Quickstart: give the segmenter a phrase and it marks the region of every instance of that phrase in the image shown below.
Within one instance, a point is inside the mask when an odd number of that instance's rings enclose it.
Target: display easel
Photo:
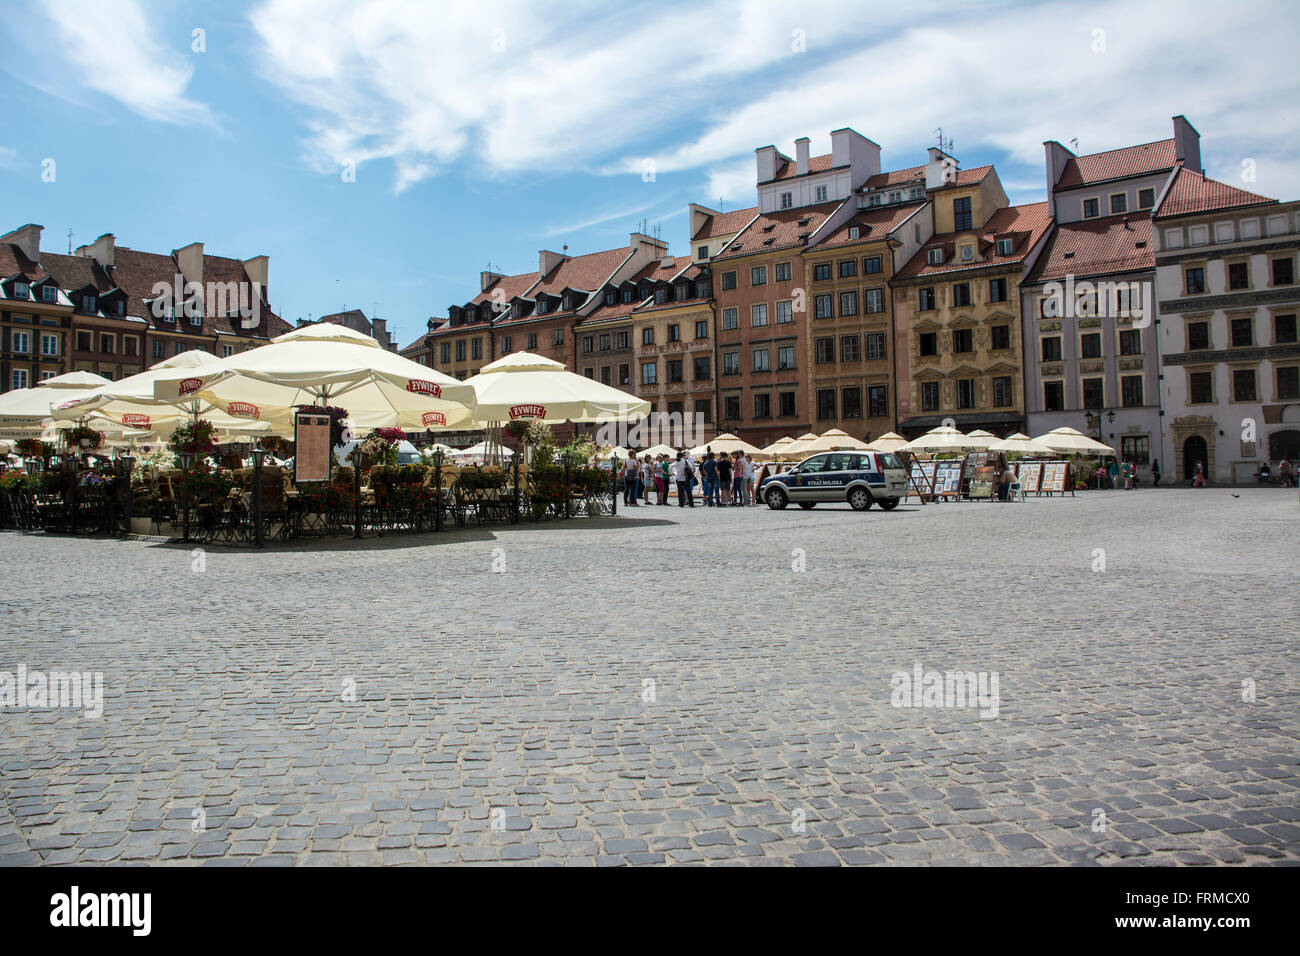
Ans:
[[[909,484],[908,499],[914,494],[921,499],[922,504],[936,500],[935,478],[937,461],[921,461],[913,458],[909,470]]]
[[[965,458],[952,460],[941,460],[936,462],[935,479],[934,485],[936,497],[954,500],[960,497],[965,469]]]

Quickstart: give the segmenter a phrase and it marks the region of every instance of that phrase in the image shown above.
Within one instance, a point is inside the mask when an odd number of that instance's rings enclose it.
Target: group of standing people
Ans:
[[[628,508],[650,503],[649,494],[652,487],[656,492],[656,505],[669,505],[669,496],[675,490],[679,507],[695,507],[695,487],[699,485],[704,506],[743,506],[756,504],[755,492],[766,470],[765,466],[760,470],[753,459],[738,451],[728,454],[706,450],[703,460],[697,462],[689,451],[678,452],[675,458],[663,453],[657,456],[646,455],[639,459],[632,455],[624,462],[621,473],[624,481],[624,503]]]
[[[1135,490],[1138,483],[1137,466],[1130,458],[1119,461],[1111,458],[1107,470],[1111,489],[1118,489]],[[1160,475],[1158,461],[1153,467],[1154,484],[1158,484]]]

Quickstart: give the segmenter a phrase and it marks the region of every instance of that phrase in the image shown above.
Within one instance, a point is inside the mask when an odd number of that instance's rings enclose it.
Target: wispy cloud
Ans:
[[[600,214],[582,221],[549,228],[541,234],[545,238],[570,234],[612,221],[629,217],[645,211],[655,206],[655,201],[637,206]]]
[[[12,147],[4,146],[0,146],[0,168],[15,168],[20,165],[19,158],[17,150]]]
[[[131,110],[153,121],[180,124],[211,123],[214,119],[208,107],[186,95],[194,69],[177,47],[164,44],[158,37],[151,22],[138,0],[46,0],[42,7],[56,29],[57,41],[45,48],[57,52],[78,77],[83,86],[113,98]]]

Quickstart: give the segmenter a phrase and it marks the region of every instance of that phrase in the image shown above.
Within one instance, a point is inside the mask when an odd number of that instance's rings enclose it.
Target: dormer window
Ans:
[[[80,311],[89,314],[93,314],[96,310],[96,297],[91,294],[83,294],[80,298]]]
[[[860,226],[854,225],[849,227],[848,232],[848,240],[857,240],[860,236]]]
[[[943,257],[943,251],[940,247],[927,250],[927,264],[933,266],[942,265],[944,260]]]
[[[822,185],[815,188],[815,201],[819,203],[828,201],[828,186]]]
[[[900,202],[902,199],[902,191],[894,191],[889,194],[889,200],[891,203]]]
[[[536,301],[535,314],[542,315],[546,313],[547,307],[545,300],[538,298]]]
[[[667,290],[662,288],[655,290],[655,300],[656,304],[663,304],[667,302]]]
[[[873,206],[878,206],[882,204],[882,198],[881,194],[878,193],[870,195],[869,204]]]
[[[562,306],[564,311],[571,311],[574,306],[572,294],[566,294],[562,299]]]
[[[1009,256],[1013,254],[1014,243],[1012,239],[1008,238],[999,238],[996,243],[996,252],[998,256]]]
[[[634,290],[628,288],[622,289],[622,302],[625,304],[631,303],[633,299]]]
[[[781,209],[788,209],[793,207],[793,199],[792,192],[783,192],[780,196],[780,205]]]
[[[42,287],[42,302],[49,304],[53,304],[57,303],[58,297],[58,288],[52,284],[47,284]]]
[[[606,292],[605,297],[605,306],[612,306],[616,304],[617,298],[615,291],[611,290]]]
[[[23,281],[19,281],[12,284],[12,297],[16,299],[21,299],[25,300],[29,298],[29,284]]]

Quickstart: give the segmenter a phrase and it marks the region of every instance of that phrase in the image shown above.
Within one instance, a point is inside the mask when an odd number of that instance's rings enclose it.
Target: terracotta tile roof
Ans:
[[[498,289],[504,292],[504,298],[506,302],[518,296],[524,295],[537,281],[540,277],[539,272],[533,272],[503,277],[497,280],[485,290],[470,300],[470,304],[478,304],[485,301],[491,301]]]
[[[18,246],[10,243],[0,243],[0,278],[11,278],[20,274],[27,278],[29,282],[36,282],[46,277],[48,273],[36,263],[29,259]]]
[[[956,178],[951,181],[938,188],[949,188],[972,185],[981,182],[994,168],[991,164],[964,170],[958,170]]]
[[[816,205],[777,211],[761,215],[756,219],[714,258],[723,259],[800,246],[804,244],[835,210],[841,206],[842,199]]]
[[[1125,222],[1126,216],[1115,216],[1102,219],[1075,222],[1056,226],[1026,280],[1032,282],[1059,279],[1071,274],[1084,277],[1097,276],[1154,268],[1151,219],[1134,217]]]
[[[864,191],[877,190],[891,186],[912,183],[919,179],[923,180],[925,176],[926,166],[922,165],[916,167],[879,173],[868,178],[859,189]]]
[[[717,214],[709,217],[699,231],[691,239],[707,239],[723,236],[733,235],[738,232],[758,214],[757,206]]]
[[[1165,218],[1235,207],[1274,204],[1277,200],[1249,192],[1221,182],[1209,179],[1199,173],[1180,167],[1173,182],[1153,214],[1157,218]]]
[[[92,286],[99,292],[106,292],[114,287],[112,281],[102,268],[91,258],[42,252],[41,263],[47,273],[53,276],[61,289],[70,291]]]
[[[1172,169],[1177,163],[1175,139],[1170,139],[1075,157],[1067,161],[1056,186],[1060,188],[1065,188]]]
[[[870,207],[857,213],[850,219],[824,238],[819,239],[812,248],[817,250],[882,239],[926,204],[919,200],[914,202],[878,207]],[[859,238],[849,239],[849,228],[855,225],[859,226]]]
[[[833,169],[833,154],[826,154],[809,158],[809,167],[805,176]],[[773,182],[792,179],[797,176],[797,160],[786,158],[778,168],[774,177],[766,182]]]
[[[981,229],[968,232],[943,234],[933,237],[896,275],[896,279],[906,279],[919,276],[947,274],[1019,262],[1035,247],[1052,222],[1046,201],[1032,204],[1008,207],[998,210]],[[977,236],[981,258],[970,262],[957,262],[953,258],[957,237],[973,234]],[[1011,238],[1015,240],[1012,254],[1008,256],[995,255],[995,242],[996,238]],[[942,265],[929,265],[926,252],[937,245],[945,249],[945,259]]]
[[[625,246],[619,248],[566,258],[541,280],[531,292],[536,293],[545,292],[557,296],[567,288],[591,292],[600,288],[608,279],[631,255],[629,248]]]

